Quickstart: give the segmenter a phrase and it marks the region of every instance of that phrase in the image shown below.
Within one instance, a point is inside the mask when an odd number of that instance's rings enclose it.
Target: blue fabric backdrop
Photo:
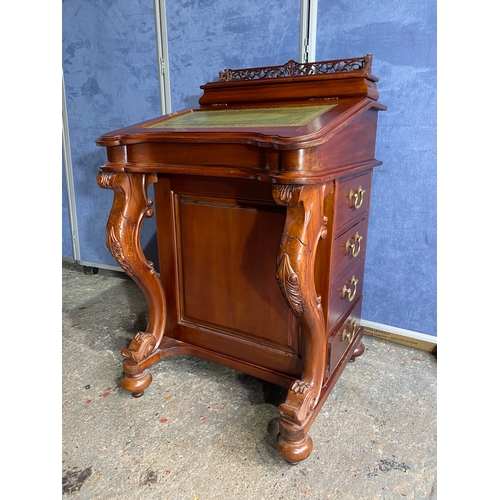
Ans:
[[[375,169],[365,283],[363,319],[436,336],[436,0],[380,0],[376,2],[319,0],[316,61],[374,53],[374,75],[379,77],[380,101],[389,106],[388,111],[380,114],[376,157],[385,163]],[[104,230],[112,199],[112,191],[99,189],[95,181],[98,167],[105,162],[105,152],[93,143],[101,133],[160,115],[153,2],[97,0],[64,0],[63,5],[62,63],[65,78],[69,128],[82,262],[117,266],[106,247]],[[172,107],[175,111],[196,105],[201,94],[200,85],[216,80],[221,69],[282,64],[291,59],[298,60],[300,0],[183,0],[166,0]],[[155,260],[154,220],[145,221],[142,237],[147,256]],[[68,224],[67,199],[63,180],[63,257],[71,258]]]
[[[112,191],[100,189],[95,181],[99,166],[106,162],[105,150],[96,146],[95,141],[101,134],[160,114],[160,105],[156,50],[156,41],[153,2],[136,0],[119,1],[105,0],[65,0],[63,4],[62,60],[65,82],[71,151],[75,190],[81,260],[85,262],[117,266],[105,245],[105,227],[113,197]],[[154,246],[154,233],[151,221],[146,221],[143,234],[146,246]],[[63,252],[68,247],[63,244]]]
[[[373,53],[374,61],[373,73],[380,79],[378,86],[381,101],[388,106],[388,111],[379,114],[379,122],[376,157],[384,162],[374,172],[364,290],[363,319],[431,335],[437,335],[437,265],[436,180],[437,176],[436,139],[436,58],[436,2],[432,0],[383,0],[369,3],[358,0],[344,0],[338,1],[318,0],[317,60]]]

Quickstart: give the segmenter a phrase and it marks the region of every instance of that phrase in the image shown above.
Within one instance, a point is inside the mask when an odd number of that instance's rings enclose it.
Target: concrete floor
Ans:
[[[96,275],[86,275],[80,266],[63,262],[62,369],[62,496],[66,499],[180,500],[245,499],[273,500],[283,499],[348,500],[437,499],[436,358],[428,353],[365,335],[366,352],[354,363],[348,365],[311,428],[314,449],[310,457],[296,466],[290,466],[275,450],[267,430],[268,424],[277,414],[276,408],[286,395],[284,390],[226,368],[199,359],[181,356],[163,360],[152,367],[153,381],[142,398],[136,399],[120,388],[121,348],[126,347],[136,332],[146,327],[146,302],[138,287],[125,274],[101,269]]]

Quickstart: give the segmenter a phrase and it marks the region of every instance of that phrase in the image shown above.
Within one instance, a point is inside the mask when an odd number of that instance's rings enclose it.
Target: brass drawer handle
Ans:
[[[353,322],[352,323],[352,330],[350,331],[346,328],[343,330],[342,335],[342,339],[343,341],[347,339],[349,344],[351,344],[354,338],[356,331],[357,331],[358,323],[359,322],[355,321]]]
[[[349,199],[351,206],[351,208],[358,209],[360,208],[363,202],[363,196],[366,191],[360,185],[357,192],[353,190],[350,191],[349,195]]]
[[[346,242],[346,246],[345,246],[347,254],[351,254],[354,258],[358,256],[361,250],[361,241],[363,237],[358,234],[358,232],[357,231],[354,237],[354,243],[351,243],[351,239],[350,239]],[[357,250],[355,250],[356,246],[357,244]]]
[[[349,302],[351,302],[354,298],[356,294],[358,279],[356,279],[354,275],[353,275],[350,281],[352,288],[347,287],[347,285],[344,285],[344,286],[341,293],[341,297],[344,298],[347,296]]]

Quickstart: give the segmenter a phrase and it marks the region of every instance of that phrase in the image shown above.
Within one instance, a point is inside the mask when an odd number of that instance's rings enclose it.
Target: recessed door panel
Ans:
[[[218,352],[250,362],[259,358],[259,363],[276,369],[276,358],[282,357],[280,364],[285,372],[295,373],[300,367],[298,332],[297,323],[284,300],[275,278],[276,260],[285,219],[284,208],[264,201],[254,201],[176,193],[175,198],[178,282],[179,286],[179,325],[173,337],[207,349],[216,348]]]

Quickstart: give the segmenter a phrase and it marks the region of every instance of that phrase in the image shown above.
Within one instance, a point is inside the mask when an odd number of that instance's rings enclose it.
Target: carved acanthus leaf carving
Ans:
[[[276,273],[276,278],[282,294],[295,316],[299,318],[304,314],[304,305],[299,279],[290,262],[290,258],[288,254],[284,253],[279,262]]]
[[[98,185],[102,188],[108,189],[112,189],[113,187],[113,181],[115,177],[116,173],[112,172],[100,172],[97,176],[97,181]]]
[[[288,206],[292,199],[293,191],[296,189],[300,189],[301,185],[279,184],[274,184],[272,192],[274,200],[277,204],[282,205]]]
[[[115,259],[119,264],[122,268],[129,276],[134,277],[136,273],[135,273],[133,265],[128,261],[126,257],[121,243],[117,236],[116,236],[114,227],[110,227],[108,230],[106,243],[108,248]]]
[[[308,383],[302,380],[296,380],[289,389],[296,394],[302,394],[304,393],[307,388],[308,390],[309,385]]]

